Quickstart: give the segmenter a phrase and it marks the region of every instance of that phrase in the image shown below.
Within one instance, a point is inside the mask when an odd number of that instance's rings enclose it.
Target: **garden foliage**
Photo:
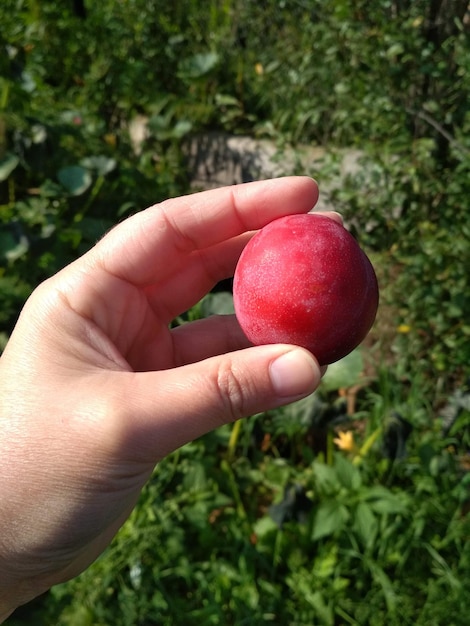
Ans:
[[[154,0],[101,1],[1,0],[0,15],[0,341],[5,344],[24,300],[36,285],[89,248],[115,222],[163,198],[189,192],[185,144],[195,134],[211,130],[270,138],[279,145],[322,145],[327,151],[322,165],[314,173],[320,184],[338,179],[340,148],[361,150],[360,167],[331,192],[331,199],[373,258],[381,281],[382,303],[373,340],[344,363],[332,367],[320,391],[306,401],[223,428],[176,452],[160,464],[133,514],[105,555],[78,579],[58,587],[11,618],[8,623],[72,626],[289,624],[293,626],[349,624],[467,625],[470,612],[470,386],[470,258],[468,204],[470,193],[470,19],[467,0],[224,0],[161,2]],[[228,294],[212,294],[176,323],[231,308]],[[137,150],[129,135],[129,121],[138,114],[149,118],[149,134]]]

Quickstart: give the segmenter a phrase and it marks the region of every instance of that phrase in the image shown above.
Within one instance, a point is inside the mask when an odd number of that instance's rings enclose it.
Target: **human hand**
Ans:
[[[321,375],[317,362],[307,351],[293,346],[277,345],[250,347],[233,316],[209,318],[170,329],[171,321],[198,301],[218,281],[232,275],[241,250],[255,231],[274,219],[288,213],[309,212],[319,196],[315,181],[305,177],[290,177],[205,192],[167,201],[137,214],[114,228],[88,253],[38,287],[27,302],[0,362],[0,617],[59,582],[77,575],[101,553],[131,512],[157,461],[183,444],[223,424],[294,401],[314,391]]]

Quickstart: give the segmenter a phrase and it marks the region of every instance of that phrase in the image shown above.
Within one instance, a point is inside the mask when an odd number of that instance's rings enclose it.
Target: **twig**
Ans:
[[[470,150],[466,148],[463,144],[458,141],[434,118],[426,112],[422,110],[418,111],[409,108],[405,108],[406,112],[417,117],[422,119],[430,125],[446,139],[449,143],[451,145],[461,151],[464,155],[469,156],[470,154]]]

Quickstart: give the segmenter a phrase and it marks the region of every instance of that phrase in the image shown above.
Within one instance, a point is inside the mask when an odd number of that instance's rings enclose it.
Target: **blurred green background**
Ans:
[[[375,263],[382,297],[376,325],[361,349],[331,368],[320,390],[305,401],[221,429],[177,451],[160,464],[133,514],[104,555],[80,577],[57,588],[14,614],[6,623],[71,626],[234,625],[378,625],[467,626],[470,613],[470,226],[468,211],[470,192],[470,15],[467,0],[179,0],[173,3],[154,0],[51,1],[2,0],[0,7],[0,345],[5,345],[24,301],[37,284],[88,249],[113,223],[162,199],[192,190],[191,142],[215,133],[271,142],[286,173],[313,174]],[[175,323],[231,310],[230,295],[218,289]],[[145,137],[137,147],[130,131],[134,120],[145,120]],[[342,172],[342,157],[349,152],[359,155],[353,172]],[[309,148],[322,157],[304,163]],[[286,151],[300,157],[283,161]]]

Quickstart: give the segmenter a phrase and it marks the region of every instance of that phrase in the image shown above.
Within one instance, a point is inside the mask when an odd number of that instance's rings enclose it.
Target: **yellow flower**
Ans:
[[[258,63],[255,64],[255,71],[257,75],[261,76],[264,72],[264,68],[262,64],[258,62]]]
[[[334,438],[333,441],[337,446],[341,450],[347,451],[351,451],[355,450],[355,445],[354,436],[352,431],[338,431],[338,437]]]
[[[116,135],[112,133],[109,133],[104,135],[104,139],[105,143],[109,145],[111,147],[116,147],[117,143],[117,139]]]
[[[406,334],[410,332],[412,327],[407,324],[400,324],[397,328],[397,332],[401,334]]]

